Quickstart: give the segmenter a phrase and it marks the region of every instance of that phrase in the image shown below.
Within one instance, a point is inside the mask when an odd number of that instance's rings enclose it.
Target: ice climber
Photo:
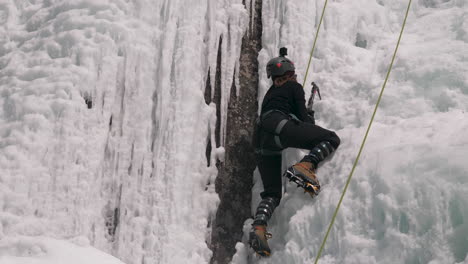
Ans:
[[[289,179],[299,184],[312,196],[317,195],[320,190],[319,182],[315,173],[319,163],[323,161],[338,148],[340,141],[339,137],[334,132],[315,125],[314,112],[306,108],[304,91],[302,85],[297,82],[294,63],[285,57],[286,52],[283,48],[279,56],[268,61],[266,68],[268,77],[272,79],[273,83],[264,97],[254,137],[254,145],[256,150],[257,164],[263,184],[264,190],[261,194],[262,199],[257,208],[249,237],[249,243],[256,253],[262,256],[269,256],[271,252],[267,240],[271,235],[266,230],[268,221],[279,204],[282,196],[282,176],[281,168],[282,160],[281,151],[289,147],[310,150],[310,153],[304,156],[301,161],[288,168],[284,174]]]

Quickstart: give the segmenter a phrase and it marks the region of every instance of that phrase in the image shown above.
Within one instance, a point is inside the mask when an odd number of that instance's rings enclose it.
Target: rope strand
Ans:
[[[360,157],[368,136],[370,130],[373,122],[385,88],[387,82],[392,69],[393,65],[398,49],[403,33],[406,22],[409,12],[412,0],[409,0],[408,5],[402,27],[400,33],[390,65],[387,72],[386,77],[384,82],[373,113],[366,132],[360,148],[357,156],[353,165],[353,167],[349,176],[342,194],[335,211],[327,231],[315,260],[315,264],[317,264],[323,250],[325,244],[335,220],[348,187],[351,180]]]

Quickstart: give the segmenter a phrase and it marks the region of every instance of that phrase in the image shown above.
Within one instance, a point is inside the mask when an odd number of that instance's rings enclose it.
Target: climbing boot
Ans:
[[[256,212],[252,226],[252,228],[249,234],[249,244],[258,255],[263,256],[269,256],[271,252],[267,242],[267,239],[271,238],[271,234],[266,231],[267,223],[271,217],[275,209],[278,205],[280,201],[280,198],[274,197],[264,197],[260,202],[256,210]]]
[[[259,255],[263,257],[267,257],[270,256],[271,252],[270,248],[268,244],[267,240],[272,237],[272,235],[266,231],[266,225],[252,225],[252,228],[249,234],[249,244],[255,252]]]
[[[286,170],[285,175],[289,180],[295,182],[298,186],[302,188],[313,197],[317,195],[320,191],[320,185],[316,175],[314,167],[312,163],[306,161],[302,161],[290,167]]]

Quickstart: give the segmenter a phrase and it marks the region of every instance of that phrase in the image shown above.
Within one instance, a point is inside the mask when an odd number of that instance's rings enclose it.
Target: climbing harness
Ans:
[[[338,203],[333,216],[327,231],[320,248],[318,252],[315,260],[315,264],[317,264],[323,250],[325,244],[330,232],[335,220],[348,187],[351,180],[360,157],[368,136],[370,130],[376,114],[378,107],[382,98],[385,87],[392,69],[393,65],[404,30],[409,12],[412,0],[409,0],[405,16],[400,33],[395,49],[392,59],[387,72],[385,80],[381,89],[381,91],[376,104],[370,121],[366,132],[361,145],[357,156],[354,162],[352,169],[348,178],[340,199]]]
[[[278,113],[283,115],[284,117],[278,123],[275,128],[273,133],[266,130],[263,130],[270,133],[274,135],[274,141],[277,147],[281,150],[277,151],[273,151],[264,149],[263,148],[255,150],[257,154],[266,155],[280,155],[282,150],[285,149],[284,148],[282,144],[280,139],[280,135],[287,122],[291,120],[300,120],[293,114],[287,114],[279,110],[274,109],[272,110],[267,111],[263,114],[262,114],[257,122],[257,126],[261,127],[262,126],[262,122],[270,115],[274,113]]]

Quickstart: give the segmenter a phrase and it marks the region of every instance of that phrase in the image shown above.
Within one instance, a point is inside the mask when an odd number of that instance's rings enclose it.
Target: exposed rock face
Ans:
[[[241,50],[239,73],[239,87],[232,86],[228,109],[225,148],[225,159],[223,163],[218,163],[219,174],[216,181],[216,190],[221,199],[213,226],[211,246],[213,253],[212,263],[226,263],[230,262],[235,251],[235,244],[241,240],[243,224],[247,218],[251,217],[251,200],[252,176],[256,166],[253,147],[251,143],[258,106],[257,98],[258,88],[258,63],[257,59],[261,46],[262,22],[261,14],[262,6],[262,0],[250,1],[250,22],[251,26],[243,38]]]

